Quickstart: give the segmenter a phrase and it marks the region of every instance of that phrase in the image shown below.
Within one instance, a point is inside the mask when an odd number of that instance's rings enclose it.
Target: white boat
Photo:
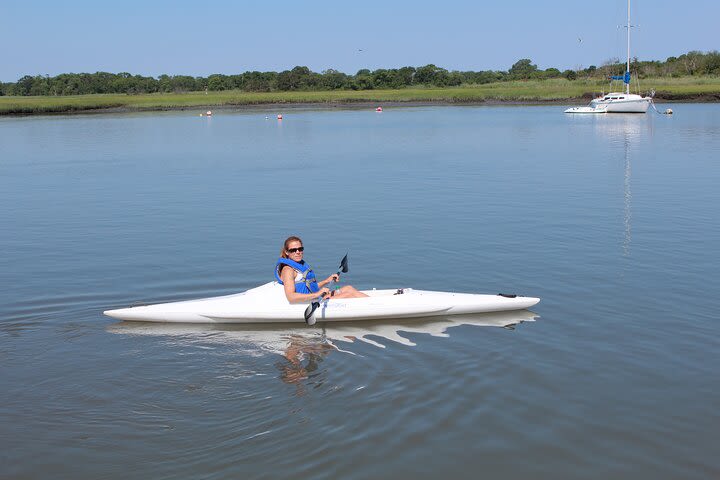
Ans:
[[[572,107],[565,110],[564,113],[581,114],[629,113],[646,113],[652,101],[652,97],[642,97],[642,95],[621,93],[612,93],[593,99],[588,106]]]
[[[630,87],[631,78],[630,69],[630,31],[631,27],[630,18],[630,0],[627,1],[627,57],[626,70],[624,75],[611,77],[612,80],[621,80],[625,85],[625,92],[614,92],[603,95],[593,99],[587,107],[574,107],[566,109],[563,113],[580,114],[621,113],[646,113],[652,101],[652,96],[647,97],[637,94],[630,94]]]
[[[367,298],[333,299],[320,301],[313,315],[319,321],[336,321],[411,318],[519,310],[526,309],[538,303],[541,299],[532,297],[459,293],[417,290],[409,288],[400,289],[366,290]],[[109,310],[103,314],[121,320],[151,322],[200,323],[256,323],[305,322],[305,313],[309,303],[290,304],[286,299],[283,286],[276,282],[271,282],[238,294],[193,300]]]
[[[589,106],[573,107],[568,109],[563,113],[584,114],[602,114],[607,113],[606,106],[604,105],[593,105],[592,102]]]

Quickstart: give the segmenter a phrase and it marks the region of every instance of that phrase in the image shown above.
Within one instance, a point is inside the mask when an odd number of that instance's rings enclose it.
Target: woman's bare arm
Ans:
[[[283,282],[284,290],[287,299],[289,303],[298,303],[311,301],[318,297],[324,293],[328,293],[330,292],[328,288],[321,288],[319,292],[306,294],[295,292],[295,271],[293,268],[285,266],[282,270],[280,275]]]

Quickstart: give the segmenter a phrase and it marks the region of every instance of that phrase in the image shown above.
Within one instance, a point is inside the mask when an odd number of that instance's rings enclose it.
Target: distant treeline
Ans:
[[[238,90],[252,92],[394,89],[414,86],[443,87],[480,84],[514,80],[543,79],[564,77],[569,80],[584,79],[601,79],[624,72],[625,64],[616,59],[610,60],[603,65],[562,71],[552,67],[542,71],[528,59],[520,59],[507,71],[449,71],[431,64],[420,67],[405,67],[397,69],[360,70],[353,76],[331,69],[316,73],[303,66],[280,72],[261,72],[255,71],[232,75],[213,74],[207,77],[177,76],[162,75],[156,78],[126,73],[71,73],[54,76],[25,76],[13,83],[0,83],[0,95],[33,96],[52,96],[115,93],[138,94],[145,93]],[[671,57],[664,61],[639,61],[635,58],[631,63],[631,71],[641,77],[674,77],[708,75],[720,75],[720,53],[716,51],[706,52],[692,51],[677,57]]]

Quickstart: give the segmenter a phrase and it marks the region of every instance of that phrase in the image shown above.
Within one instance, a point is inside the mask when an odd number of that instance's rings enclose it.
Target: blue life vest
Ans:
[[[295,288],[296,293],[315,293],[319,291],[319,287],[317,283],[315,274],[309,266],[303,261],[299,263],[287,258],[280,258],[276,264],[275,271],[275,276],[278,282],[282,285],[283,283],[279,275],[280,267],[286,265],[294,269],[300,273],[301,277],[299,280],[296,277]]]

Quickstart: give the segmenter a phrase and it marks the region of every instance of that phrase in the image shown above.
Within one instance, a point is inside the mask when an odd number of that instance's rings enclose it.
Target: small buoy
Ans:
[[[672,109],[669,109],[669,108],[663,113],[668,114],[673,114],[673,113]]]
[[[277,117],[278,120],[282,120],[283,119],[283,115],[282,114],[278,114]]]
[[[376,109],[376,112],[382,112],[383,110],[384,109],[380,106],[379,105]]]
[[[206,114],[208,116],[212,116],[212,111],[207,111]]]

